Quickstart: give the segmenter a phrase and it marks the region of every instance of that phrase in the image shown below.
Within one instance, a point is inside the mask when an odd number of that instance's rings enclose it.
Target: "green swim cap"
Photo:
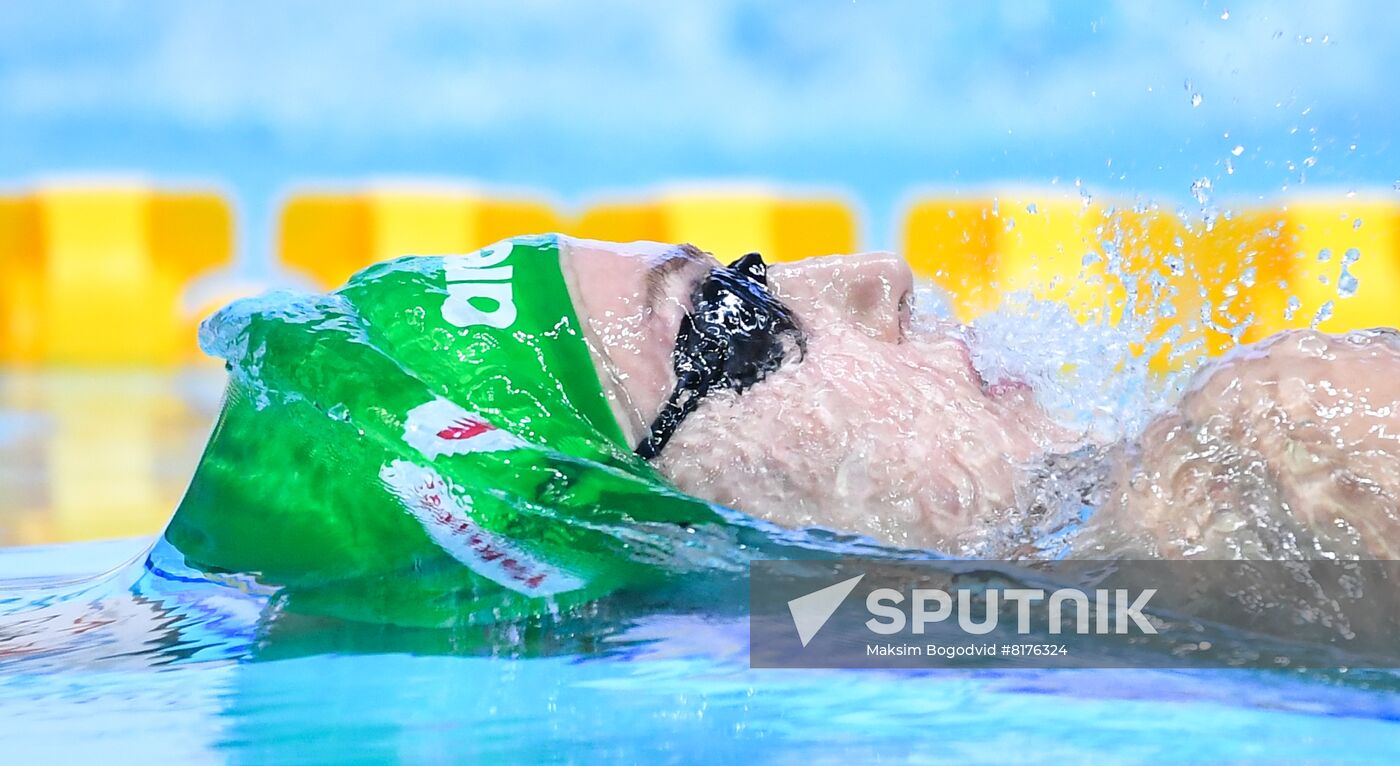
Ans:
[[[673,490],[627,444],[602,389],[561,269],[558,236],[514,238],[463,256],[401,258],[370,267],[330,294],[278,293],[233,304],[210,319],[200,332],[204,350],[227,360],[229,379],[224,406],[190,487],[164,537],[190,564],[209,573],[239,575],[278,590],[287,608],[354,619],[414,625],[460,625],[540,613],[718,563],[733,532],[721,510]]]

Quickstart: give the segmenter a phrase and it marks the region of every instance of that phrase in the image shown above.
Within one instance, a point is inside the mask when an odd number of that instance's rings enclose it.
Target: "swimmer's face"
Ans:
[[[807,340],[805,353],[789,355],[778,369],[744,392],[712,391],[682,424],[655,464],[684,491],[790,526],[819,526],[866,533],[891,543],[956,550],[975,545],[975,520],[1013,504],[1020,465],[1065,438],[1039,411],[1025,386],[1011,381],[985,382],[972,367],[968,348],[949,323],[911,322],[913,277],[906,263],[890,253],[822,257],[769,267],[769,289],[796,315]],[[572,241],[567,249],[571,288],[615,409],[633,444],[639,443],[675,384],[671,353],[695,286],[721,264],[696,249],[644,243],[626,244]]]

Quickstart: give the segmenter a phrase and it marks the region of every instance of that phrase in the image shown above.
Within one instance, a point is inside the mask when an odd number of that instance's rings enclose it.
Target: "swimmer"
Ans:
[[[1398,534],[1400,347],[1394,332],[1287,333],[1219,361],[1198,374],[1183,399],[1131,440],[1102,444],[1050,418],[1026,382],[979,375],[963,327],[913,316],[911,270],[891,253],[832,256],[769,266],[756,253],[726,265],[691,246],[606,243],[552,235],[509,239],[468,255],[399,258],[370,267],[328,295],[276,294],[234,303],[201,328],[202,346],[226,360],[231,376],[223,410],[189,489],[162,540],[183,565],[240,588],[275,593],[282,608],[364,621],[433,626],[471,624],[538,614],[698,572],[743,572],[751,556],[782,557],[824,546],[801,530],[816,528],[863,536],[885,546],[973,558],[1387,558]]]
[[[1400,536],[1400,337],[1391,329],[1335,335],[1293,330],[1237,351],[1197,372],[1180,403],[1151,422],[1139,437],[1120,444],[1097,444],[1051,420],[1021,380],[985,380],[974,367],[965,332],[951,324],[911,326],[912,273],[904,260],[887,253],[825,257],[763,267],[751,256],[731,270],[749,274],[755,291],[768,293],[796,321],[759,329],[789,346],[778,362],[745,385],[696,388],[677,376],[691,317],[708,312],[706,286],[728,269],[694,248],[565,240],[571,283],[609,397],[630,440],[642,446],[669,480],[684,491],[789,527],[816,526],[860,532],[886,543],[982,558],[1025,556],[1035,542],[1006,524],[1027,527],[1037,524],[1036,481],[1066,455],[1086,448],[1095,455],[1097,513],[1071,539],[1069,554],[1083,557],[1244,558],[1393,558]],[[687,414],[678,424],[668,415],[676,391],[688,391]]]
[[[226,402],[188,491],[165,533],[145,557],[107,576],[3,606],[0,657],[62,668],[76,662],[122,668],[188,654],[209,637],[237,637],[238,653],[272,645],[321,647],[315,628],[326,617],[364,626],[356,635],[387,636],[378,626],[459,628],[417,646],[491,651],[530,632],[515,627],[584,608],[591,617],[645,603],[659,585],[700,582],[690,601],[715,606],[698,573],[739,578],[753,556],[830,555],[829,536],[782,533],[812,527],[855,533],[892,546],[976,558],[1392,559],[1400,532],[1400,339],[1390,330],[1347,333],[1288,332],[1223,358],[1199,372],[1183,397],[1134,438],[1103,444],[1054,421],[1022,380],[983,378],[961,327],[912,316],[913,276],[904,261],[885,253],[826,257],[770,266],[753,254],[726,266],[693,247],[648,243],[620,244],[548,236],[512,239],[464,256],[401,258],[371,267],[328,295],[276,294],[234,303],[204,325],[201,345],[229,363]],[[1394,628],[1372,599],[1346,615],[1348,630],[1389,640]],[[1095,509],[1086,522],[1057,512],[1057,493]],[[907,552],[842,541],[839,553],[906,557]],[[219,627],[182,633],[186,613]],[[684,587],[666,592],[669,609]]]

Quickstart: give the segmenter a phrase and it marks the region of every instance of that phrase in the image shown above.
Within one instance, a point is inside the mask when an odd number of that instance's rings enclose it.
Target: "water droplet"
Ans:
[[[1211,180],[1207,177],[1203,177],[1194,181],[1191,185],[1191,194],[1200,205],[1205,205],[1209,198],[1212,185]]]
[[[1317,258],[1318,262],[1325,262],[1330,261],[1332,254],[1330,248],[1322,248],[1319,252]]]
[[[1288,300],[1284,315],[1285,321],[1291,321],[1299,310],[1301,309],[1301,302],[1297,296],[1290,296]]]
[[[1038,209],[1036,203],[1032,203],[1028,204],[1026,209],[1028,213],[1033,214],[1033,215],[1038,213]]]
[[[1317,162],[1316,157],[1310,156],[1305,158],[1303,162],[1303,166],[1310,168],[1315,166]]]
[[[1190,97],[1190,103],[1193,108],[1198,107],[1202,104],[1203,98],[1201,94],[1197,92],[1198,93],[1192,93]]]
[[[1359,281],[1354,275],[1344,270],[1338,279],[1338,295],[1342,298],[1349,298],[1355,295],[1359,286]]]
[[[1236,145],[1230,152],[1236,157],[1241,156],[1245,150],[1242,145]]]
[[[1348,249],[1344,254],[1342,262],[1344,268],[1354,263],[1359,260],[1361,254],[1358,248],[1353,247]]]
[[[1353,229],[1357,229],[1361,228],[1362,224],[1362,218],[1358,218],[1353,221]]]
[[[1221,20],[1227,20],[1231,17],[1228,9],[1222,11],[1221,17],[1220,15]]]
[[[1320,307],[1313,320],[1311,325],[1314,329],[1320,324],[1327,321],[1332,317],[1334,306],[1334,301],[1328,301]]]

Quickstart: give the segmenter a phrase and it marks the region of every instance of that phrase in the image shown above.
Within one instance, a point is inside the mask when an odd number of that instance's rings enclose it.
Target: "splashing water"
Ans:
[[[988,380],[1011,378],[1026,381],[1036,390],[1038,399],[1056,420],[1099,441],[1130,438],[1177,397],[1207,356],[1206,331],[1238,344],[1257,317],[1245,308],[1261,278],[1253,257],[1262,242],[1241,249],[1242,266],[1233,278],[1221,282],[1214,273],[1204,273],[1194,249],[1199,237],[1210,231],[1211,217],[1207,212],[1194,222],[1183,212],[1177,216],[1191,240],[1176,235],[1170,245],[1154,250],[1143,229],[1130,223],[1135,217],[1158,214],[1156,205],[1140,204],[1131,210],[1105,209],[1095,230],[1099,240],[1079,257],[1080,274],[1054,278],[1085,287],[1071,287],[1065,301],[1047,300],[1032,290],[1007,294],[996,309],[971,320],[966,335],[976,369]],[[954,319],[948,296],[935,287],[918,290],[916,318]],[[1209,203],[1210,179],[1204,177],[1193,184],[1193,192],[1204,205]],[[1152,357],[1164,357],[1170,370],[1152,369]],[[1289,297],[1288,317],[1302,308],[1297,298]],[[1269,239],[1281,236],[1280,229],[1268,229],[1258,236]],[[1083,301],[1083,288],[1100,297]],[[1033,213],[1039,209],[1033,201],[1025,209]]]
[[[1103,524],[1086,524],[1118,490],[1108,467],[1124,463],[1124,450],[1149,449],[1167,455],[1171,448],[1144,438],[1149,424],[1171,422],[1189,401],[1224,401],[1219,394],[1195,394],[1220,366],[1214,363],[1206,374],[1198,374],[1208,359],[1241,344],[1272,298],[1262,299],[1260,290],[1273,292],[1285,306],[1267,319],[1316,328],[1334,317],[1337,302],[1307,303],[1288,290],[1289,280],[1261,272],[1260,254],[1277,250],[1288,230],[1281,224],[1264,227],[1233,247],[1233,270],[1210,266],[1195,248],[1220,247],[1209,240],[1215,218],[1208,209],[1211,180],[1202,178],[1191,189],[1204,208],[1196,219],[1181,211],[1168,224],[1185,230],[1165,247],[1145,239],[1143,228],[1132,225],[1132,215],[1157,212],[1155,206],[1139,205],[1131,211],[1105,210],[1096,243],[1079,257],[1080,274],[1042,278],[1043,287],[1004,295],[998,308],[971,319],[964,332],[974,367],[988,380],[1011,378],[1027,382],[1052,418],[1086,436],[1088,447],[1048,456],[1043,464],[1030,465],[1016,504],[952,552],[977,557],[1024,555],[1057,557],[1086,544],[1083,529],[1098,530]],[[1195,453],[1204,458],[1261,529],[1277,531],[1283,540],[1294,526],[1280,487],[1253,474],[1258,462],[1228,434],[1201,434]],[[1325,247],[1314,256],[1321,263],[1339,262],[1340,270],[1327,277],[1341,299],[1354,296],[1360,285],[1350,268],[1361,256],[1353,247],[1338,259]],[[1294,355],[1309,359],[1308,335],[1292,335],[1230,358],[1248,360],[1277,351],[1285,367]],[[952,319],[951,301],[934,288],[920,290],[916,317]],[[1207,543],[1192,542],[1187,532],[1174,533],[1163,545],[1184,552],[1219,553]],[[1274,554],[1308,557],[1299,542],[1274,549]],[[1167,370],[1148,362],[1155,356],[1168,359]],[[1249,364],[1225,377],[1250,374]],[[1232,212],[1221,211],[1218,220],[1232,221]],[[1162,481],[1147,475],[1145,488]],[[1359,338],[1357,349],[1375,341]],[[1062,297],[1047,300],[1046,290]]]
[[[1285,320],[1291,322],[1302,307],[1301,301],[1295,296],[1289,296],[1284,314]]]
[[[1026,293],[1010,296],[1000,308],[972,322],[970,344],[974,365],[986,379],[1018,378],[1031,384],[1043,406],[1061,422],[1104,439],[1120,438],[1140,428],[1152,414],[1151,385],[1146,361],[1133,353],[1133,344],[1141,339],[1130,328],[1101,323],[1081,324],[1070,309],[1062,303],[1033,299]]]
[[[1334,301],[1327,301],[1319,308],[1310,324],[1311,328],[1315,328],[1332,318],[1334,308]]]
[[[1210,198],[1210,194],[1212,187],[1212,182],[1210,178],[1206,177],[1202,177],[1192,182],[1190,189],[1192,195],[1198,204],[1203,206],[1207,204]]]
[[[1088,434],[1089,445],[1030,466],[1016,503],[956,552],[973,557],[1103,555],[1305,559],[1340,555],[1374,557],[1386,552],[1390,535],[1357,531],[1397,518],[1386,504],[1396,480],[1385,468],[1372,467],[1368,454],[1397,455],[1392,406],[1373,407],[1375,378],[1346,372],[1385,359],[1400,360],[1394,331],[1354,332],[1339,337],[1300,329],[1326,326],[1361,288],[1352,266],[1362,257],[1359,248],[1321,248],[1312,255],[1317,263],[1337,265],[1316,277],[1335,288],[1335,300],[1293,294],[1288,285],[1309,286],[1268,259],[1294,236],[1281,220],[1229,245],[1227,268],[1193,250],[1222,246],[1211,236],[1239,237],[1238,228],[1212,231],[1213,220],[1231,221],[1230,211],[1210,216],[1210,178],[1191,186],[1202,209],[1197,219],[1180,210],[1171,225],[1185,228],[1166,248],[1152,251],[1107,210],[1099,243],[1081,257],[1078,279],[1060,274],[1062,280],[1092,285],[1102,304],[1086,311],[1082,293],[1057,302],[1021,293],[1004,298],[998,309],[971,321],[973,362],[985,376],[1011,375],[1028,381],[1051,416]],[[1312,476],[1318,465],[1330,465],[1377,488],[1377,507],[1346,512],[1353,520],[1328,525],[1302,508],[1357,508],[1347,497],[1346,481]],[[1326,406],[1252,421],[1254,402],[1280,397],[1273,381],[1289,379]],[[1274,328],[1280,318],[1297,332],[1270,336],[1247,332],[1261,319]],[[1165,373],[1145,361],[1166,348],[1178,366]],[[1325,429],[1332,438],[1310,441],[1299,424]],[[1202,370],[1206,357],[1227,356]],[[1261,342],[1232,354],[1247,339]]]

